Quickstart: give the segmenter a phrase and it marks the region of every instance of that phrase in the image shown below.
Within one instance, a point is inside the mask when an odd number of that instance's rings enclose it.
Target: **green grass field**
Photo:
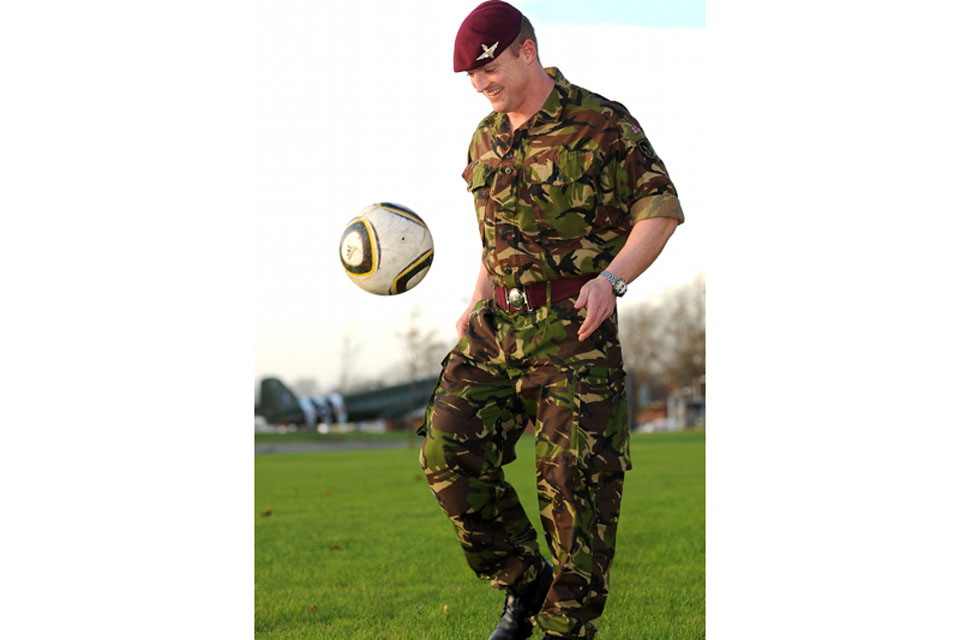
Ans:
[[[437,505],[419,469],[416,448],[262,455],[255,457],[255,623],[257,639],[485,640],[499,619],[503,595],[475,577],[467,566],[451,526]],[[705,637],[705,550],[704,489],[705,433],[634,435],[631,445],[635,468],[627,474],[616,555],[611,572],[611,595],[599,625],[598,640],[688,639]],[[518,460],[505,468],[540,534],[541,550],[547,553],[536,509],[532,439],[525,435],[518,447]]]
[[[266,444],[321,443],[339,443],[352,442],[387,443],[407,441],[411,440],[411,432],[407,430],[401,430],[378,432],[349,431],[345,432],[320,433],[315,430],[305,430],[286,433],[256,433],[254,437],[255,445]],[[412,439],[419,441],[419,437],[413,435]]]

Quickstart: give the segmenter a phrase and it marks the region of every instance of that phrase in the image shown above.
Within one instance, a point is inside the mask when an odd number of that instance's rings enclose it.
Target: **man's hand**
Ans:
[[[474,291],[465,311],[456,322],[456,327],[458,335],[458,340],[462,337],[468,328],[469,320],[469,316],[479,300],[484,299],[491,299],[493,296],[493,286],[489,276],[481,260],[481,264],[477,278]]]
[[[633,281],[649,267],[657,257],[678,224],[678,220],[661,217],[655,217],[642,220],[634,224],[624,246],[607,268],[608,271],[621,277],[628,283]],[[575,305],[577,309],[587,306],[587,314],[578,332],[578,337],[581,342],[591,335],[614,311],[616,302],[611,283],[601,275],[583,285]]]
[[[616,297],[613,292],[611,283],[602,276],[598,276],[581,287],[579,295],[575,304],[576,309],[587,307],[587,315],[578,331],[578,337],[581,342],[585,340],[608,318],[612,315],[616,305]]]

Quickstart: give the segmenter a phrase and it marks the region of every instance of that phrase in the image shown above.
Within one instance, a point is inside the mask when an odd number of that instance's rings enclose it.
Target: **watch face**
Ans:
[[[622,296],[626,293],[627,287],[625,280],[609,272],[605,271],[600,274],[611,283],[613,293],[618,297]]]

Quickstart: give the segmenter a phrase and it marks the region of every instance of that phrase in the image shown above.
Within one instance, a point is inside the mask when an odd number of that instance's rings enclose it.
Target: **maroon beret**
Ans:
[[[488,0],[477,6],[462,23],[456,36],[454,54],[454,72],[468,71],[487,64],[498,57],[513,41],[519,33],[522,16],[521,12],[509,4],[498,0]]]

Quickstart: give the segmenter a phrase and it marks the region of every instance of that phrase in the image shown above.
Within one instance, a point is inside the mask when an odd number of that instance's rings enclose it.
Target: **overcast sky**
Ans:
[[[375,3],[360,1],[346,5],[272,3],[264,27],[267,86],[263,148],[264,195],[257,226],[255,376],[276,375],[288,381],[313,376],[326,388],[339,377],[345,335],[356,347],[352,370],[373,378],[404,357],[396,331],[405,327],[412,309],[419,305],[423,325],[452,345],[455,338],[454,323],[467,304],[479,266],[480,244],[471,199],[460,176],[465,164],[467,144],[478,121],[490,111],[488,101],[473,90],[466,75],[452,73],[452,47],[457,27],[476,2]],[[640,122],[674,178],[687,218],[654,266],[632,284],[623,305],[630,305],[705,271],[703,218],[710,214],[703,196],[703,60],[705,53],[704,6],[702,2],[532,2],[517,3],[535,23],[543,65],[559,67],[570,81],[625,104]],[[339,262],[338,241],[346,222],[365,205],[379,201],[395,202],[411,208],[427,221],[435,241],[435,258],[429,274],[417,288],[401,296],[379,297],[359,289],[347,279]],[[362,14],[362,34],[355,29]]]

